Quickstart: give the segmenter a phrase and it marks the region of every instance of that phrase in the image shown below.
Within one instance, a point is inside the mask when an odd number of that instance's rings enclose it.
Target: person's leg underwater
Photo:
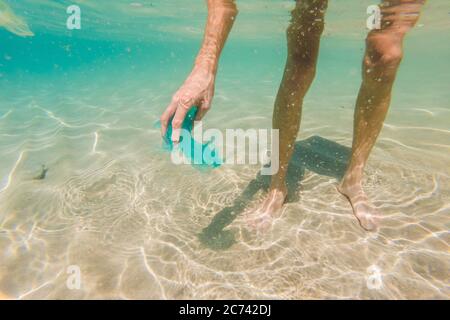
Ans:
[[[351,159],[343,179],[338,189],[350,202],[354,213],[363,228],[367,230],[376,230],[379,217],[376,210],[370,203],[362,188],[361,183],[366,162],[380,132],[390,104],[392,89],[398,68],[403,57],[403,40],[406,33],[414,26],[418,19],[420,11],[425,1],[421,0],[383,0],[381,5],[382,21],[380,30],[372,30],[368,35],[366,41],[366,50],[363,62],[363,79],[357,100],[354,116],[354,127]]]
[[[295,8],[292,12],[292,19],[287,31],[287,44],[288,48],[286,65],[275,103],[273,117],[273,128],[279,130],[279,170],[272,178],[269,193],[262,205],[257,211],[253,222],[258,228],[266,226],[279,213],[287,194],[285,180],[289,162],[292,156],[300,124],[303,100],[315,76],[316,67],[321,36],[324,26],[324,17],[327,6],[329,0],[297,0]]]

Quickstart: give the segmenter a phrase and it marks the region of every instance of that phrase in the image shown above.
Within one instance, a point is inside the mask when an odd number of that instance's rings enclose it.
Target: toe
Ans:
[[[368,231],[377,231],[378,227],[378,226],[372,217],[365,217],[361,218],[358,218],[358,219],[360,223],[361,227]]]
[[[375,209],[370,206],[366,204],[361,204],[356,206],[355,207],[355,216],[357,217],[360,224],[365,230],[370,231],[376,231],[378,228],[378,219],[379,221],[378,215]]]

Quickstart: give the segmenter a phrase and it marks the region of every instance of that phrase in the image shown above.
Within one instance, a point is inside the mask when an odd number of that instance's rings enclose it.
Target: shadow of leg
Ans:
[[[215,250],[226,249],[232,246],[235,242],[233,233],[229,230],[224,230],[224,228],[231,224],[240,213],[242,213],[255,194],[262,189],[267,189],[269,183],[269,179],[263,179],[268,176],[262,176],[258,174],[257,178],[251,181],[247,186],[244,191],[234,202],[232,206],[224,208],[215,215],[208,227],[204,228],[199,235],[199,238],[202,243],[208,247]]]
[[[299,200],[299,188],[306,169],[319,174],[329,176],[340,180],[345,171],[350,154],[351,149],[335,142],[318,136],[313,136],[309,138],[295,143],[294,150],[294,154],[289,165],[286,182],[288,193],[287,202],[294,202]],[[243,192],[234,202],[232,206],[224,208],[216,214],[209,225],[199,234],[199,238],[202,244],[214,250],[222,250],[231,247],[235,242],[235,237],[231,230],[225,230],[246,208],[256,193],[260,190],[268,191],[270,184],[270,176],[265,176],[258,174],[256,178],[249,183]]]

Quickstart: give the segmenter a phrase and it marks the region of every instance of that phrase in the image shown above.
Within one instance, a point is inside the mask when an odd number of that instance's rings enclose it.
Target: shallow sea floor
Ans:
[[[189,70],[197,46],[196,42],[154,43],[146,46],[141,43],[78,42],[63,37],[35,38],[33,45],[42,52],[25,61],[25,43],[2,32],[2,38],[11,45],[2,51],[0,110],[0,297],[31,299],[57,298],[230,299],[315,299],[319,298],[404,299],[450,298],[450,166],[450,122],[448,56],[450,49],[443,34],[430,38],[419,31],[406,43],[405,56],[394,91],[392,106],[381,135],[372,153],[366,171],[365,190],[384,216],[379,233],[366,233],[358,224],[347,201],[335,190],[344,155],[330,160],[329,146],[351,146],[353,109],[360,80],[360,69],[363,41],[324,37],[317,78],[305,102],[299,141],[319,141],[300,151],[317,156],[293,159],[289,201],[270,232],[257,233],[248,228],[243,209],[255,207],[264,197],[264,189],[255,180],[260,167],[249,165],[226,165],[204,173],[189,166],[175,166],[161,149],[160,133],[154,124]],[[275,96],[281,78],[285,54],[284,38],[282,34],[272,44],[232,40],[225,51],[218,78],[214,106],[204,121],[205,128],[269,128]],[[73,287],[73,270],[80,270],[80,289]],[[42,179],[36,179],[41,173],[43,164],[48,170]],[[348,148],[337,147],[339,152],[345,153]]]

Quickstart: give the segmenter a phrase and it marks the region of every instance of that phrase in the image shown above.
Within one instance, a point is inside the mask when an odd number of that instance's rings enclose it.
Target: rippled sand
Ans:
[[[317,80],[306,100],[299,141],[299,156],[294,159],[289,180],[289,200],[270,233],[258,234],[248,228],[243,209],[255,207],[263,198],[267,180],[257,178],[258,166],[224,166],[208,172],[201,172],[189,166],[174,166],[160,147],[161,139],[154,123],[187,72],[196,49],[180,43],[160,53],[142,48],[140,43],[112,45],[110,55],[86,56],[77,60],[77,44],[64,39],[54,40],[52,50],[68,51],[67,66],[44,55],[29,61],[25,71],[13,64],[26,57],[13,48],[5,49],[0,71],[0,153],[2,157],[0,169],[0,298],[47,299],[143,298],[148,299],[316,299],[320,298],[387,299],[449,299],[450,295],[450,166],[450,115],[448,87],[448,41],[430,40],[426,32],[418,30],[407,44],[407,50],[395,89],[393,104],[384,128],[368,164],[364,185],[369,196],[385,217],[378,233],[366,233],[358,224],[347,201],[336,191],[337,179],[342,170],[351,140],[353,108],[359,83],[362,39],[354,47],[338,46],[329,37],[323,44]],[[284,61],[284,35],[280,34],[272,46],[283,45],[275,51],[252,43],[243,45],[231,42],[224,53],[213,108],[204,124],[205,128],[270,128],[272,108]],[[81,289],[68,289],[69,272],[74,265],[81,270]],[[339,155],[336,160],[326,155],[333,147]],[[49,169],[43,177],[42,164]]]
[[[360,228],[344,198],[336,192],[336,180],[331,174],[322,175],[300,160],[295,161],[296,174],[291,192],[293,197],[270,233],[259,235],[247,229],[244,216],[240,215],[222,231],[214,230],[205,236],[198,236],[220,211],[236,205],[235,201],[256,176],[259,168],[252,166],[227,166],[205,173],[186,166],[173,166],[159,148],[159,133],[151,124],[157,117],[156,112],[149,110],[148,105],[164,106],[170,89],[156,90],[152,93],[134,83],[109,89],[90,83],[72,92],[70,88],[57,95],[44,85],[30,94],[24,93],[8,100],[13,109],[2,109],[1,128],[2,173],[4,177],[0,197],[0,290],[4,296],[15,298],[257,298],[449,298],[449,261],[450,185],[448,164],[450,131],[445,128],[450,111],[438,105],[432,108],[393,109],[367,168],[366,190],[385,217],[380,233],[367,233]],[[336,98],[344,105],[338,109],[321,106],[305,114],[299,141],[315,134],[348,146],[351,140],[352,96]],[[257,100],[263,107],[255,113],[248,107],[239,119],[233,119],[233,111],[210,113],[208,126],[223,128],[248,124],[264,127],[269,126],[272,95]],[[245,106],[258,106],[243,92],[240,101],[230,98],[235,89],[231,84],[217,92],[216,107],[241,109]],[[70,265],[80,266],[81,290],[69,290],[66,285]],[[372,270],[380,270],[383,286],[369,289]],[[246,200],[246,206],[255,206],[265,193],[256,187],[254,197]],[[49,168],[44,180],[33,179],[40,171],[41,163]],[[265,93],[276,82],[267,81],[257,85]],[[323,103],[322,98],[313,95],[306,105]],[[335,119],[325,116],[331,112]],[[423,125],[423,117],[430,121]]]

